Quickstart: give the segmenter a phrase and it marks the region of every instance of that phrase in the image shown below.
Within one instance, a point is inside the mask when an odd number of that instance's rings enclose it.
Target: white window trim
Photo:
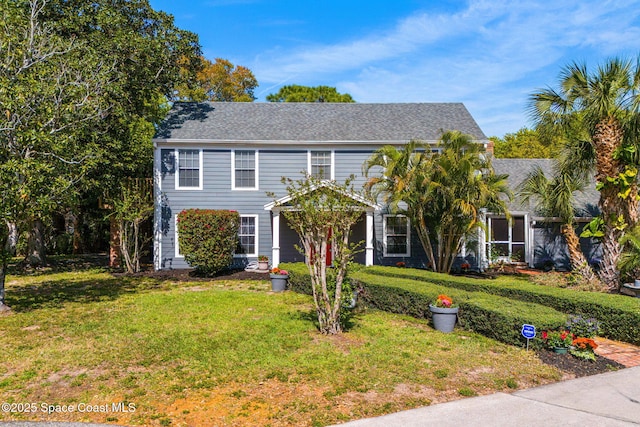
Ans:
[[[307,172],[310,176],[312,172],[312,166],[311,162],[312,156],[312,152],[324,152],[329,151],[330,153],[331,169],[330,180],[335,180],[335,150],[324,150],[319,149],[315,150],[308,150],[307,161]]]
[[[185,256],[180,253],[178,231],[178,215],[177,213],[174,217],[174,229],[175,249],[175,258],[178,258],[183,259],[184,257]]]
[[[383,217],[383,256],[391,258],[404,257],[411,257],[411,246],[410,244],[411,240],[410,231],[411,233],[410,220],[406,215],[398,215],[384,214]],[[403,254],[387,254],[387,217],[402,217],[407,218],[407,229],[406,242],[407,252]]]
[[[508,245],[508,254],[500,256],[496,259],[499,261],[510,261],[513,254],[513,246],[524,246],[525,256],[526,261],[529,253],[528,248],[529,245],[527,236],[528,230],[528,219],[527,215],[517,213],[513,213],[511,218],[507,219],[505,215],[500,215],[488,216],[487,221],[488,237],[486,242],[487,248],[487,256],[490,257],[493,244],[494,245],[504,244]],[[508,240],[491,240],[493,225],[493,219],[506,219],[508,228]],[[513,241],[513,217],[522,217],[524,222],[524,241]]]
[[[175,188],[177,190],[203,190],[203,149],[188,148],[184,148],[180,149],[176,148],[175,151]],[[199,153],[199,186],[195,187],[186,187],[180,186],[179,175],[180,171],[179,158],[179,150],[197,150]]]
[[[241,214],[239,218],[249,217],[253,217],[255,221],[255,253],[238,254],[234,254],[234,258],[249,258],[258,256],[259,248],[259,215],[255,214]],[[238,236],[239,238],[239,231]]]
[[[255,187],[236,187],[235,172],[235,155],[236,149],[231,150],[231,176],[232,190],[245,191],[254,191],[259,190],[259,150],[242,150],[240,149],[236,151],[254,151],[255,155]]]

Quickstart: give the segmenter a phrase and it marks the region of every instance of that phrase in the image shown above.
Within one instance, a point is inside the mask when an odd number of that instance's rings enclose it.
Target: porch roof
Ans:
[[[331,184],[331,181],[322,181],[320,184],[312,186],[310,191],[300,194],[303,195],[312,192],[322,187],[327,188],[340,193],[345,196],[353,200],[364,207],[364,210],[380,210],[381,206],[374,202],[358,194],[350,192],[337,188]],[[285,207],[294,197],[290,195],[287,195],[264,205],[264,210],[273,210],[279,208]]]

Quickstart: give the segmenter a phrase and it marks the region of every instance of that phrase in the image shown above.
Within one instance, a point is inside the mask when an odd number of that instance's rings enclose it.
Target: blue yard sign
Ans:
[[[534,325],[524,324],[522,327],[521,333],[527,340],[527,351],[529,347],[529,340],[535,337],[536,335],[535,327]]]
[[[536,334],[535,327],[536,326],[525,324],[522,326],[522,330],[521,332],[524,337],[528,339],[530,339],[534,338]]]

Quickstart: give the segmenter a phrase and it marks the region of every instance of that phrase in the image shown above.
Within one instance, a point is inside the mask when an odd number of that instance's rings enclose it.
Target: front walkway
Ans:
[[[595,351],[596,354],[619,363],[627,367],[631,367],[640,366],[640,347],[629,344],[598,337],[594,339],[598,347]]]

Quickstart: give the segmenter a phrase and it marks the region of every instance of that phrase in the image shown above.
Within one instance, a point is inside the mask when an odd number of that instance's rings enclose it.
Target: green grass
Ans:
[[[100,269],[8,277],[7,301],[15,312],[0,318],[0,332],[3,342],[3,362],[0,366],[0,402],[92,403],[133,402],[138,409],[132,414],[71,414],[72,419],[99,422],[109,421],[130,424],[203,424],[215,419],[219,425],[264,425],[268,424],[319,425],[385,413],[446,400],[550,382],[559,379],[559,373],[526,352],[467,331],[444,334],[432,330],[424,320],[372,310],[356,314],[351,330],[335,338],[317,333],[311,297],[291,292],[271,293],[268,282],[239,282],[205,281],[178,283],[147,278],[115,277]],[[24,415],[0,413],[0,420],[34,419]],[[40,419],[52,420],[42,413]]]

